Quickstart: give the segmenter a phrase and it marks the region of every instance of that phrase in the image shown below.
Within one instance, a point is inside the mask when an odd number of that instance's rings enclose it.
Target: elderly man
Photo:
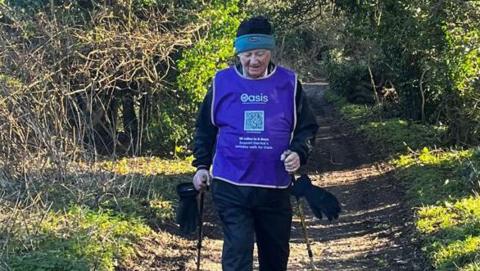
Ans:
[[[289,253],[289,243],[292,215],[290,200],[291,175],[305,162],[310,152],[314,136],[318,127],[307,103],[305,95],[295,73],[272,63],[271,58],[275,45],[270,23],[263,17],[254,17],[240,23],[235,41],[235,51],[238,57],[239,64],[217,72],[200,109],[196,125],[196,134],[194,140],[194,160],[192,164],[198,169],[192,181],[197,190],[204,189],[207,185],[211,185],[212,197],[223,225],[224,239],[222,262],[223,270],[252,270],[254,240],[257,242],[260,270],[286,270]]]

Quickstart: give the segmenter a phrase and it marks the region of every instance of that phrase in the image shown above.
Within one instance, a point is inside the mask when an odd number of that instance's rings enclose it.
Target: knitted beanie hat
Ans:
[[[257,16],[245,20],[241,23],[237,31],[236,38],[234,44],[236,54],[243,52],[256,49],[264,49],[273,50],[275,47],[275,41],[273,37],[273,33],[271,24],[265,17],[261,16]]]

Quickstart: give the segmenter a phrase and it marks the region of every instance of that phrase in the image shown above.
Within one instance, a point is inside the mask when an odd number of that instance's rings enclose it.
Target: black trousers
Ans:
[[[223,225],[224,239],[222,258],[222,271],[249,271],[253,269],[253,251],[255,238],[257,243],[260,271],[286,271],[289,253],[289,245],[292,217],[292,210],[290,202],[290,189],[277,189],[241,186],[234,185],[223,181],[214,179],[211,185],[213,200]]]

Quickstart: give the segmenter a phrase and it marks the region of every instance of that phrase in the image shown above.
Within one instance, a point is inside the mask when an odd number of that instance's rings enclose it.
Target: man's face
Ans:
[[[271,58],[271,54],[270,50],[262,49],[256,49],[254,50],[247,51],[238,54],[241,64],[243,68],[246,73],[246,75],[252,78],[258,78],[264,75],[265,73]]]

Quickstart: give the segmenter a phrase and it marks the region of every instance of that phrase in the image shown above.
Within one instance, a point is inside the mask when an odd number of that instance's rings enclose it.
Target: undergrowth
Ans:
[[[151,234],[151,230],[142,220],[129,218],[119,215],[115,215],[108,211],[96,211],[83,207],[75,206],[65,212],[50,212],[39,222],[30,221],[35,227],[35,231],[18,231],[10,242],[10,255],[7,262],[11,269],[28,271],[41,270],[113,270],[119,259],[126,259],[135,256],[134,244],[138,242],[141,238]],[[28,239],[29,245],[24,245]]]
[[[147,244],[159,242],[166,238],[173,238],[170,233],[161,231],[161,226],[173,222],[174,213],[177,203],[175,188],[179,182],[191,180],[192,167],[189,160],[164,160],[157,158],[127,158],[116,161],[103,161],[92,165],[78,164],[73,165],[60,182],[54,179],[43,179],[39,176],[24,187],[19,180],[3,180],[10,186],[2,186],[3,192],[0,198],[0,245],[3,249],[0,254],[0,270],[115,270],[119,269],[126,270],[149,270],[137,265],[139,251],[148,250]],[[176,243],[170,240],[165,242]]]

